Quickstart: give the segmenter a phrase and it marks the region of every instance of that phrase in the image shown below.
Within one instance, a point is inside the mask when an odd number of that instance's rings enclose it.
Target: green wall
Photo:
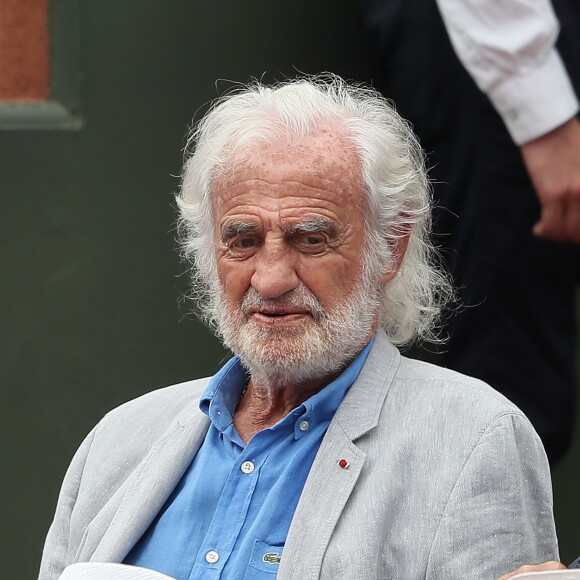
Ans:
[[[0,577],[16,580],[35,578],[44,535],[50,523],[64,470],[83,436],[109,408],[151,389],[216,371],[225,354],[218,343],[189,313],[189,304],[180,300],[188,288],[175,248],[175,212],[171,193],[177,188],[185,133],[194,114],[216,95],[216,79],[247,81],[253,77],[279,79],[299,71],[313,73],[328,70],[356,80],[368,80],[373,74],[372,56],[359,26],[356,3],[345,0],[296,1],[291,3],[220,0],[150,2],[101,0],[81,3],[79,20],[82,129],[70,131],[0,131],[0,321],[2,337],[0,353],[2,496]],[[580,550],[580,537],[572,541],[573,506],[567,506],[565,477],[578,477],[579,447],[574,458],[557,475],[565,556],[569,560]]]

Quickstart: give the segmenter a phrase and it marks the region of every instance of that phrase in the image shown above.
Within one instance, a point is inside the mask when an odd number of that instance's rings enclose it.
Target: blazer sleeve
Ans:
[[[57,580],[66,566],[72,563],[72,550],[78,549],[81,537],[71,537],[71,519],[77,498],[83,472],[96,429],[96,427],[85,439],[77,451],[66,473],[58,499],[56,512],[45,542],[42,557],[39,576],[39,580]]]
[[[557,542],[553,514],[551,481],[548,463],[542,444],[527,418],[514,412],[507,412],[494,420],[483,432],[462,469],[450,495],[430,552],[426,579],[457,578],[469,578],[494,579],[522,565],[558,559]]]

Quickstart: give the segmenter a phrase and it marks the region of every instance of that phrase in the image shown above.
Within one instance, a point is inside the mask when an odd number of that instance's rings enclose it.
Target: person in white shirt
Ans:
[[[400,112],[411,121],[430,157],[436,202],[435,231],[466,307],[449,318],[450,343],[436,358],[443,365],[483,378],[512,399],[528,414],[542,438],[553,464],[563,455],[569,443],[574,420],[575,366],[575,288],[580,267],[580,172],[580,129],[577,92],[580,84],[580,6],[573,0],[436,0],[360,0],[364,21],[378,50],[383,77],[375,84],[396,103]]]
[[[495,0],[483,2],[471,0],[436,0],[455,52],[479,88],[486,94],[501,117],[514,142],[518,145],[542,206],[541,220],[534,227],[535,234],[559,241],[569,241],[580,243],[580,123],[576,117],[579,106],[571,81],[555,44],[560,28],[551,4],[546,0]]]

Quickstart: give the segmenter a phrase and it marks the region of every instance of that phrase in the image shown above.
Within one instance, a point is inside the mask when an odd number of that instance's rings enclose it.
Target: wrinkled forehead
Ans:
[[[352,140],[340,128],[329,126],[322,126],[306,136],[295,137],[285,134],[270,140],[255,139],[237,148],[214,180],[213,194],[219,199],[214,198],[214,203],[220,203],[219,197],[232,186],[242,182],[258,179],[264,179],[275,183],[294,178],[309,183],[331,186],[338,196],[343,196],[354,205],[365,203],[364,186],[362,175],[360,157]]]

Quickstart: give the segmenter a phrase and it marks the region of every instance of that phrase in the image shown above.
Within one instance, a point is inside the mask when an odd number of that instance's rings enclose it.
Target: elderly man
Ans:
[[[395,345],[433,336],[433,324],[450,287],[434,266],[428,242],[429,190],[420,150],[408,127],[383,98],[368,90],[347,85],[334,77],[287,82],[270,89],[257,84],[219,101],[192,134],[193,151],[185,165],[179,202],[185,256],[193,263],[194,290],[204,317],[235,355],[215,376],[152,392],[109,413],[85,440],[68,470],[44,551],[40,579],[53,580],[72,562],[119,562],[156,570],[178,579],[335,579],[494,578],[525,563],[557,558],[549,474],[543,447],[525,416],[502,396],[478,380],[402,357]]]

